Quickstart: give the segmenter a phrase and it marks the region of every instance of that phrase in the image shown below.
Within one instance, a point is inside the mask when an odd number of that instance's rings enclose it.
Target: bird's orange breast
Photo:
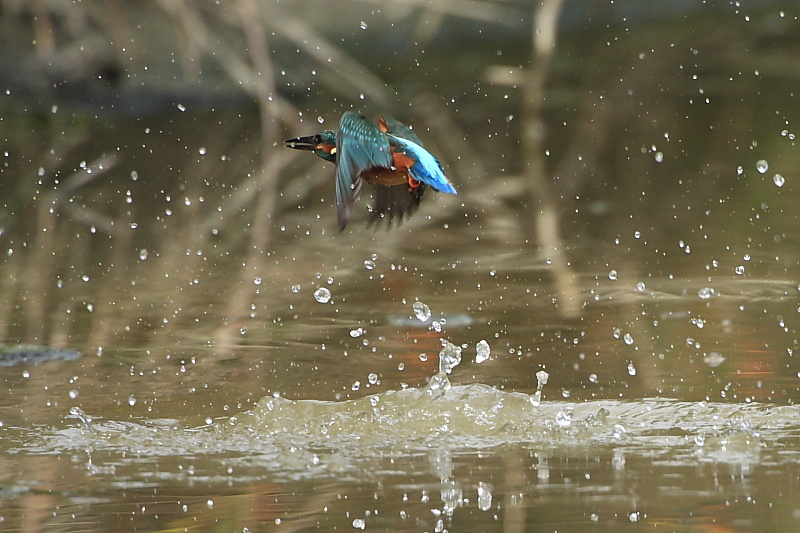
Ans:
[[[367,169],[361,173],[360,177],[369,183],[387,186],[401,185],[408,182],[408,176],[406,170],[383,168],[377,167],[375,168]]]
[[[409,183],[408,169],[414,164],[414,161],[403,153],[393,151],[393,168],[383,168],[379,167],[368,169],[361,173],[360,177],[370,183],[388,186],[400,185],[405,183]]]

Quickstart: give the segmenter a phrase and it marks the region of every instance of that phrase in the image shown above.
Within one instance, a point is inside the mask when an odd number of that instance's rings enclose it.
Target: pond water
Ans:
[[[668,24],[646,18],[630,26],[612,10],[609,23],[583,22],[586,12],[565,10],[567,23],[547,78],[545,108],[527,111],[518,68],[529,65],[528,35],[515,24],[494,24],[482,39],[447,38],[447,24],[420,54],[403,51],[391,22],[410,13],[339,14],[360,23],[341,46],[370,64],[369,32],[384,28],[398,59],[393,66],[375,63],[376,72],[390,82],[394,96],[336,97],[286,53],[294,44],[275,38],[277,86],[287,97],[271,131],[259,126],[259,109],[246,102],[186,105],[179,99],[157,110],[91,111],[57,99],[27,99],[10,91],[3,97],[0,238],[0,384],[0,529],[10,531],[628,531],[797,531],[800,526],[800,359],[800,266],[796,126],[800,120],[794,66],[798,64],[797,7],[770,2],[748,14],[729,6],[675,15]],[[364,200],[345,231],[337,231],[332,166],[309,154],[284,149],[280,140],[333,127],[352,99],[374,117],[384,111],[410,122],[459,190],[457,195],[428,194],[417,214],[398,227],[368,227]],[[545,125],[536,155],[523,140],[530,125]],[[539,210],[558,213],[557,230],[543,228]],[[540,163],[548,174],[543,186],[529,174]],[[427,31],[420,21],[413,34],[423,43]]]

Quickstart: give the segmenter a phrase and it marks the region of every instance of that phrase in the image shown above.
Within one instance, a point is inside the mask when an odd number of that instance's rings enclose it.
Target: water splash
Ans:
[[[530,402],[534,407],[538,407],[541,403],[541,395],[543,387],[547,384],[549,378],[549,374],[545,371],[541,370],[536,373],[537,383],[537,388],[535,393],[531,397]]]
[[[93,419],[86,414],[81,408],[77,407],[72,407],[69,412],[71,416],[79,419],[84,425],[87,430],[92,433],[96,433],[94,429],[91,425]]]
[[[436,375],[432,377],[426,388],[426,393],[435,398],[439,398],[451,389],[451,384],[447,376],[451,373],[453,368],[461,363],[461,347],[455,345],[443,339],[441,340],[443,347],[439,354],[439,371]]]

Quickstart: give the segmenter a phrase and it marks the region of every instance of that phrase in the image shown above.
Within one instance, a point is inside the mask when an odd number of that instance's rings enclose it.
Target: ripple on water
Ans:
[[[92,449],[118,453],[125,457],[162,457],[172,455],[215,455],[269,463],[271,470],[297,476],[320,475],[334,458],[339,470],[359,470],[365,458],[418,454],[445,447],[452,453],[467,453],[507,445],[531,446],[537,449],[565,450],[601,446],[625,446],[626,455],[662,453],[692,461],[751,463],[764,460],[762,454],[790,436],[800,434],[800,415],[795,407],[757,404],[694,403],[659,399],[628,401],[600,400],[581,403],[543,400],[539,406],[533,405],[530,394],[507,392],[483,384],[452,385],[438,395],[430,395],[425,387],[394,390],[345,401],[294,400],[270,396],[262,398],[252,409],[215,424],[186,429],[173,420],[158,420],[142,423],[107,421],[87,422],[75,419],[69,428],[54,431],[42,429],[35,443],[27,440],[18,451],[27,454],[49,454]],[[795,457],[770,453],[771,461],[795,462]]]

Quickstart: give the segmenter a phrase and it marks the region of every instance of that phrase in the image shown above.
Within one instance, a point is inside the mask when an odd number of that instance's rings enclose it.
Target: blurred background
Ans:
[[[696,530],[703,521],[753,525],[768,516],[773,530],[794,531],[800,514],[789,504],[774,511],[774,503],[798,492],[797,468],[772,449],[800,453],[797,415],[784,409],[800,398],[797,327],[800,266],[796,131],[800,115],[800,7],[793,1],[614,0],[320,2],[161,0],[136,1],[0,0],[0,381],[2,519],[15,530],[65,529],[56,506],[78,506],[86,530],[194,528],[223,523],[225,531],[342,527],[426,530],[573,530],[632,527],[646,516],[670,530]],[[365,198],[345,231],[338,232],[331,164],[282,146],[284,139],[336,128],[342,112],[358,109],[374,120],[388,114],[410,125],[443,166],[459,195],[427,194],[417,215],[397,227],[369,227]],[[365,398],[400,402],[399,411],[410,410],[426,397],[398,400],[399,390],[425,391],[438,368],[443,339],[463,349],[463,362],[448,378],[456,397],[421,408],[420,419],[447,414],[444,426],[404,426],[402,416],[379,425],[403,427],[359,446],[375,430],[360,417]],[[503,423],[510,436],[486,433],[458,405],[508,404],[543,391],[542,409],[530,401]],[[154,489],[201,506],[190,525],[179,505],[126,522],[120,518],[135,500],[166,506]],[[340,442],[315,433],[332,419],[352,416]],[[666,497],[641,480],[686,478]],[[294,402],[280,425],[271,417],[275,399]],[[717,502],[746,501],[756,493],[762,506],[732,509]],[[361,523],[342,507],[342,494],[350,494]],[[205,489],[183,492],[201,470]],[[673,400],[652,415],[653,397]],[[225,429],[238,414],[249,429]],[[409,493],[419,508],[416,521],[409,519]],[[290,494],[296,498],[284,505],[262,503]],[[337,518],[316,515],[329,506],[343,513]],[[158,461],[126,460],[133,450]],[[669,468],[652,459],[652,453],[674,461]],[[577,515],[551,504],[579,505]],[[396,452],[405,466],[384,464]],[[715,408],[687,414],[694,403]],[[705,435],[718,439],[710,457]],[[228,505],[206,505],[223,493]]]

